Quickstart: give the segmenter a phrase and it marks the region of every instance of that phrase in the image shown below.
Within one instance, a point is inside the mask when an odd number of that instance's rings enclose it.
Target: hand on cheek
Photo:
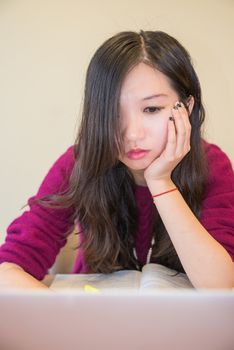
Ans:
[[[190,144],[191,126],[189,120],[188,113],[186,109],[182,103],[177,102],[172,110],[172,114],[168,121],[168,129],[167,140],[166,145],[164,150],[159,157],[155,159],[145,171],[144,174],[147,183],[154,181],[170,181],[172,171],[190,150]]]

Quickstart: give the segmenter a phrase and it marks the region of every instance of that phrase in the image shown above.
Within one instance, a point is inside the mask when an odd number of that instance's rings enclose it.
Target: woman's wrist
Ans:
[[[170,179],[166,180],[162,179],[164,180],[157,180],[151,181],[148,183],[147,184],[150,191],[153,197],[157,195],[171,190],[177,187],[175,186],[174,182]]]

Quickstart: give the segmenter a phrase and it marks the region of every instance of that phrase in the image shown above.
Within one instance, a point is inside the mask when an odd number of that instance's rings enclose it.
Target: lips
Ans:
[[[133,149],[128,152],[127,153],[127,157],[132,160],[136,160],[141,159],[145,157],[149,151],[148,150],[140,149]]]

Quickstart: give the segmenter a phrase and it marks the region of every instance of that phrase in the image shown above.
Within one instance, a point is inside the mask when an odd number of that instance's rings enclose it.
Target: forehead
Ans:
[[[170,94],[175,93],[170,84],[169,78],[157,69],[150,66],[144,63],[140,63],[131,70],[126,76],[121,87],[120,102],[125,100],[131,97],[132,98],[141,99],[147,96],[150,96],[156,94],[165,94],[169,95]]]

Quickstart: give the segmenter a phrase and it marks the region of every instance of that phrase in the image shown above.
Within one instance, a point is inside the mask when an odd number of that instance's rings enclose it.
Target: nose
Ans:
[[[125,130],[125,140],[128,142],[135,142],[144,138],[144,133],[145,135],[144,128],[144,127],[141,116],[138,116],[135,114],[128,116]]]

